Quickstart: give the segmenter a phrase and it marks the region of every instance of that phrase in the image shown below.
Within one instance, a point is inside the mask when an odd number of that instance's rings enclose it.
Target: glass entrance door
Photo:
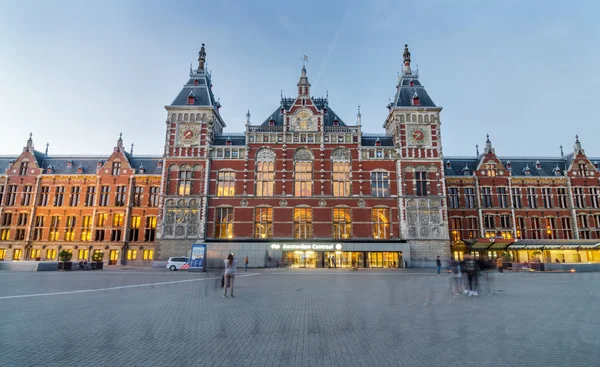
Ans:
[[[291,267],[300,268],[317,268],[317,253],[313,251],[296,251],[292,253],[292,260]]]
[[[367,255],[368,266],[371,268],[395,268],[399,267],[399,256],[398,252],[369,252]]]
[[[117,263],[119,254],[119,250],[110,250],[109,257],[110,255],[109,265],[116,265]]]

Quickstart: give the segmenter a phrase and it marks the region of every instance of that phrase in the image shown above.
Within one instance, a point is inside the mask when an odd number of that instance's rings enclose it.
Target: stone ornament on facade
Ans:
[[[299,148],[294,154],[294,160],[297,161],[309,161],[313,160],[313,156],[309,149],[305,148]]]
[[[366,206],[366,202],[362,199],[359,199],[358,201],[358,205],[360,208],[364,208]]]
[[[318,203],[320,207],[325,207],[327,205],[326,201],[321,199]]]
[[[243,198],[240,202],[240,205],[243,207],[247,207],[248,205],[248,200],[244,199]]]
[[[189,202],[189,206],[192,207],[196,207],[200,204],[199,203],[197,199],[191,199]]]
[[[186,207],[187,205],[186,200],[184,199],[179,199],[177,202],[177,207]]]
[[[351,158],[351,154],[349,150],[347,148],[343,147],[339,147],[334,150],[331,155],[331,159],[335,161],[349,161]]]
[[[265,148],[263,148],[258,151],[256,158],[256,161],[269,162],[274,161],[276,157],[275,153],[271,149]]]
[[[287,200],[283,199],[279,202],[280,207],[286,207],[288,204]]]

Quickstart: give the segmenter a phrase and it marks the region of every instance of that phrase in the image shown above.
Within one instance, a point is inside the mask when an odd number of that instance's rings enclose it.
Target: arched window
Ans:
[[[262,239],[269,238],[273,238],[273,208],[269,207],[256,207],[255,212],[255,238]]]
[[[219,171],[217,175],[217,196],[235,196],[235,171]]]
[[[257,159],[256,168],[256,196],[273,196],[274,192],[274,183],[275,173],[274,169],[275,153],[269,149],[261,149],[257,154],[256,161]]]
[[[389,210],[389,208],[376,207],[372,209],[372,234],[374,239],[389,239],[390,235]]]
[[[332,153],[331,160],[332,158],[332,192],[333,196],[342,197],[350,196],[350,169],[351,165],[350,158],[350,152],[345,148],[337,148]]]
[[[179,172],[178,179],[178,195],[190,195],[191,190],[192,176],[192,168],[186,165],[181,167]]]
[[[386,197],[390,196],[389,179],[389,173],[386,171],[372,171],[371,174],[371,195],[375,197]]]
[[[312,237],[312,208],[308,207],[298,207],[294,209],[294,238],[299,239],[306,239]]]
[[[222,238],[220,239],[229,238],[233,238],[233,229],[234,209],[231,207],[219,207],[215,209],[215,238]]]
[[[418,196],[427,196],[427,170],[424,166],[420,166],[415,169],[415,194]]]
[[[312,196],[313,180],[312,176],[313,170],[313,155],[307,148],[301,148],[296,151],[294,155],[294,196]]]
[[[333,238],[338,239],[346,239],[351,238],[351,209],[346,207],[337,207],[333,209]]]

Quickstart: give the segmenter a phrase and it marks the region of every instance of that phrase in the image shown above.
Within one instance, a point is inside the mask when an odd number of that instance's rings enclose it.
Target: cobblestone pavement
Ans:
[[[41,273],[0,272],[0,366],[398,366],[483,366],[585,366],[598,365],[600,357],[599,274],[591,273],[562,274],[516,273],[495,274],[481,286],[486,293],[480,297],[451,296],[449,284],[451,278],[422,272],[382,271],[280,270],[239,272],[235,282],[235,298],[223,299],[217,273],[204,274],[160,271]]]

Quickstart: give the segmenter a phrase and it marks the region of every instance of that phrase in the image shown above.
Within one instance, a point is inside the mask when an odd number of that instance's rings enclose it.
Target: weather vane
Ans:
[[[303,61],[303,67],[305,67],[305,63],[308,62],[308,56],[306,55],[304,55],[302,59]]]

